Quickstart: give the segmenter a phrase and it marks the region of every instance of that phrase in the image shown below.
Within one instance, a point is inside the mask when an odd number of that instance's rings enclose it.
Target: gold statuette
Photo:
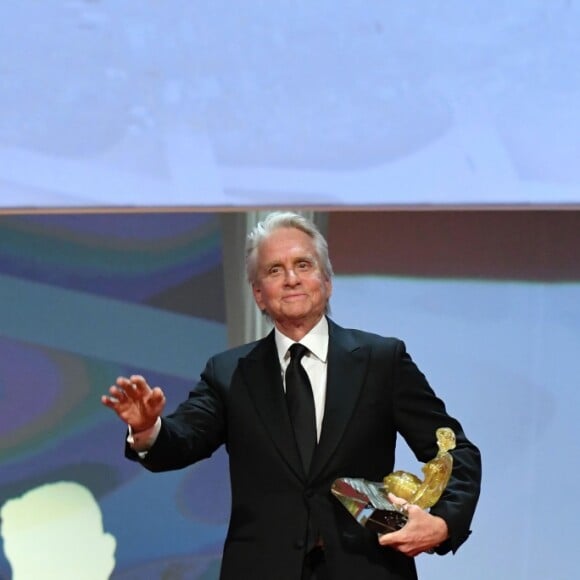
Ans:
[[[436,437],[439,450],[435,458],[426,463],[422,469],[424,476],[423,480],[413,474],[403,471],[396,471],[386,476],[382,482],[372,482],[364,479],[342,478],[335,480],[331,488],[331,492],[361,525],[380,534],[397,530],[404,526],[407,520],[406,509],[391,503],[387,497],[389,492],[424,509],[431,507],[439,500],[449,481],[453,465],[453,459],[450,451],[454,449],[456,444],[455,434],[450,428],[444,427],[436,430]]]
[[[405,499],[408,503],[417,505],[424,509],[431,507],[438,501],[447,485],[452,472],[453,462],[452,455],[448,452],[454,449],[456,444],[454,432],[449,428],[439,428],[436,432],[437,443],[439,450],[435,458],[425,464],[422,469],[424,476],[423,482],[413,474],[403,471],[396,471],[386,476],[383,481],[385,491]]]

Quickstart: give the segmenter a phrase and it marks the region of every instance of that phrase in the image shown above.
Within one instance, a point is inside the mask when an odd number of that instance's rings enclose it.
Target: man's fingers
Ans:
[[[126,399],[126,396],[124,390],[115,385],[109,386],[109,394],[101,396],[101,402],[105,405],[110,408],[115,409],[117,405]]]
[[[119,405],[125,403],[144,403],[148,406],[161,407],[165,406],[165,395],[160,387],[151,388],[143,376],[139,375],[133,375],[130,377],[118,377],[115,384],[109,388],[109,395],[102,397],[102,403],[111,408],[118,410]]]
[[[400,534],[399,530],[394,532],[390,532],[379,536],[378,540],[381,545],[386,546],[397,546],[400,542]]]
[[[126,396],[125,391],[117,386],[113,385],[109,388],[109,392],[110,396],[118,400],[123,400]]]
[[[151,392],[150,401],[155,405],[160,404],[164,404],[165,402],[165,396],[161,388],[159,387],[154,387]]]
[[[116,401],[114,397],[105,395],[104,394],[101,398],[101,400],[102,404],[111,409],[115,410],[115,407],[118,402],[119,401]]]
[[[135,401],[141,400],[150,392],[150,388],[145,379],[139,375],[133,375],[128,379],[122,377],[118,378],[116,383],[119,388],[123,390],[124,394],[131,399]]]
[[[127,387],[131,382],[129,378],[122,376],[118,376],[115,382],[115,383],[118,387],[123,389]]]
[[[420,553],[423,550],[417,550],[405,531],[402,529],[397,531],[385,534],[379,537],[378,541],[381,546],[388,547],[399,551],[408,556],[414,556]]]
[[[394,505],[398,507],[402,507],[408,505],[408,501],[390,492],[388,494],[388,498],[390,502]]]
[[[129,379],[131,383],[132,383],[138,386],[138,388],[147,387],[148,387],[147,381],[146,380],[143,376],[139,375],[131,375]]]

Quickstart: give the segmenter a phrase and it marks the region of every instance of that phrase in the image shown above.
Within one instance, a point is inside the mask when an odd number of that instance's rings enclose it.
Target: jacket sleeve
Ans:
[[[451,551],[455,552],[470,534],[470,527],[480,492],[481,474],[481,460],[478,448],[468,440],[459,421],[448,414],[442,400],[438,398],[424,376],[407,353],[403,342],[399,341],[394,353],[393,368],[393,404],[396,427],[407,442],[419,461],[424,463],[434,458],[438,450],[435,434],[436,429],[440,427],[450,427],[456,434],[456,448],[451,452],[453,457],[453,468],[451,477],[446,489],[438,502],[431,508],[430,513],[441,517],[446,521],[449,531],[449,538],[435,550],[441,554]]]
[[[162,418],[161,429],[155,443],[142,459],[128,444],[124,452],[128,458],[139,462],[148,469],[156,472],[180,469],[210,456],[225,440],[225,392],[214,374],[214,360],[210,358],[199,381],[186,400],[171,414]]]

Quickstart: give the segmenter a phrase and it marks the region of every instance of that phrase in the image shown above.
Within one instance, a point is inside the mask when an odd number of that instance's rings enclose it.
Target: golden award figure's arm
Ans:
[[[425,464],[422,470],[425,476],[423,482],[409,502],[425,509],[431,507],[438,501],[446,487],[450,478],[453,466],[453,459],[449,451],[455,448],[455,434],[450,428],[439,428],[436,432],[437,442],[439,449],[437,456],[432,460]]]
[[[423,467],[423,471],[425,478],[414,495],[410,498],[409,503],[415,504],[424,509],[431,507],[438,501],[446,487],[452,471],[453,463],[452,455],[447,453],[430,461]]]

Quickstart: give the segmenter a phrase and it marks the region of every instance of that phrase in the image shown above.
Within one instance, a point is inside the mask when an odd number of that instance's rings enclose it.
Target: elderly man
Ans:
[[[222,580],[282,580],[331,579],[388,580],[417,578],[413,556],[425,551],[454,552],[466,538],[479,493],[480,461],[478,449],[467,440],[459,423],[447,414],[444,406],[406,352],[402,341],[340,327],[326,316],[332,289],[332,271],[325,239],[311,222],[296,213],[272,213],[248,236],[246,252],[247,273],[258,308],[272,319],[275,328],[266,338],[214,356],[208,362],[195,388],[173,414],[161,418],[166,400],[160,387],[151,388],[142,376],[120,377],[102,400],[130,427],[126,454],[154,472],[182,468],[211,455],[223,443],[229,454],[232,495],[232,512],[222,560]],[[444,494],[430,512],[409,505],[407,523],[401,530],[378,537],[358,524],[330,493],[331,482],[340,477],[358,477],[377,481],[393,470],[396,435],[400,432],[420,461],[427,462],[438,452],[434,434],[438,427],[451,427],[457,436],[452,477]]]

